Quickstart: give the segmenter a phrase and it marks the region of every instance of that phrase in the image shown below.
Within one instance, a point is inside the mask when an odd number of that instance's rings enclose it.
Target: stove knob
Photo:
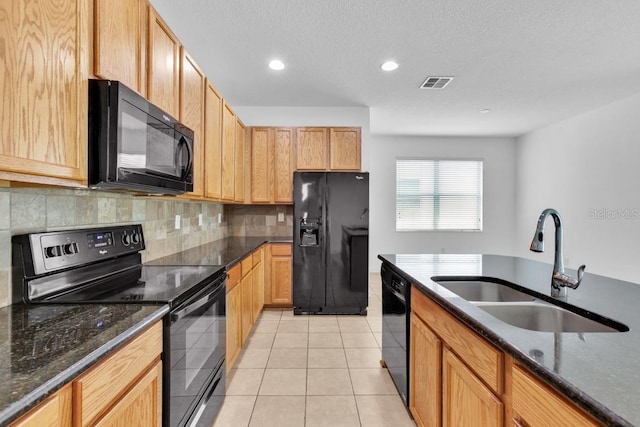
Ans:
[[[134,245],[136,245],[140,243],[140,236],[136,229],[135,228],[132,232],[131,236],[131,240]]]
[[[122,242],[124,246],[129,246],[131,243],[131,236],[128,235],[125,230],[122,237]]]

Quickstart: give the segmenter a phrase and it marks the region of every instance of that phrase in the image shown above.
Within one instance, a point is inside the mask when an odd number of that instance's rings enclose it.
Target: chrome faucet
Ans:
[[[567,288],[575,289],[579,286],[584,275],[585,265],[580,266],[577,271],[577,279],[572,278],[564,273],[563,252],[562,221],[558,212],[554,209],[549,208],[544,210],[539,216],[534,236],[529,249],[534,252],[544,252],[544,226],[547,218],[550,214],[554,220],[555,228],[555,251],[554,264],[551,285],[551,296],[555,298],[566,300],[568,295]]]

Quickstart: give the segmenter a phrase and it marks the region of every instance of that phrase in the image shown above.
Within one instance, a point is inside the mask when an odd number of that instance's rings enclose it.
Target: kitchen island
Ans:
[[[640,285],[587,273],[578,289],[569,291],[568,303],[623,323],[630,329],[626,332],[598,333],[563,333],[539,332],[515,327],[501,321],[432,280],[436,276],[490,277],[513,283],[548,296],[553,265],[516,257],[472,254],[395,254],[378,256],[386,266],[412,283],[414,289],[434,302],[459,321],[568,399],[602,424],[626,426],[640,425],[640,408],[637,404],[640,397],[640,319],[636,305],[640,298]]]

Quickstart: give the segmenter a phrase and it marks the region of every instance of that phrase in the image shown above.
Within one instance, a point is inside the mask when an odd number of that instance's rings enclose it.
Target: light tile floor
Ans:
[[[368,316],[294,316],[292,311],[266,310],[261,314],[234,367],[227,378],[227,395],[223,406],[213,427],[379,427],[416,427],[399,395],[387,370],[380,366],[380,349],[382,325],[380,283],[378,275],[372,273],[370,283]]]

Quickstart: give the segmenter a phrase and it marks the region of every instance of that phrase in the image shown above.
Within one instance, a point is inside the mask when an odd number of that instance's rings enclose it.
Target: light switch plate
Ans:
[[[218,223],[220,224],[222,221],[222,213],[218,213]]]
[[[277,218],[278,222],[283,222],[285,221],[285,217],[284,213],[278,213],[278,214]]]
[[[198,225],[201,226],[203,225],[203,214],[201,213],[199,214],[198,215]]]
[[[175,229],[178,230],[181,228],[181,217],[180,215],[176,215],[175,218]]]

